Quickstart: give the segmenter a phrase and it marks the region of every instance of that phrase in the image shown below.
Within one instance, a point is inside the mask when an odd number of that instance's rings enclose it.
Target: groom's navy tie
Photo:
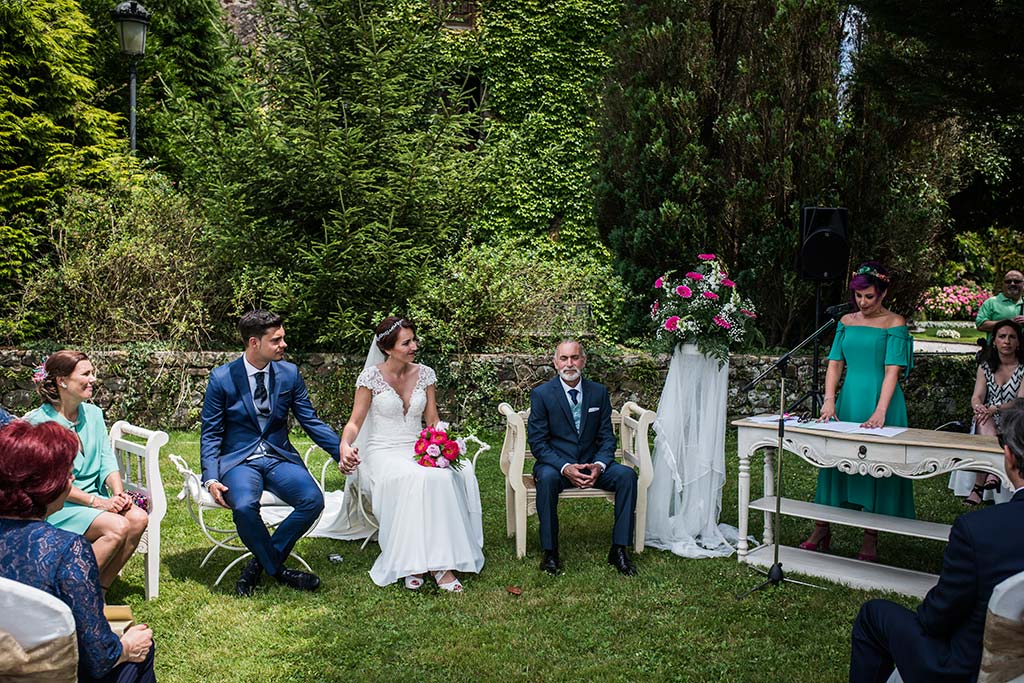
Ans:
[[[573,388],[568,390],[572,405],[571,408],[575,425],[577,431],[579,431],[581,423],[582,407],[578,400],[579,390]]]
[[[260,416],[265,417],[270,414],[270,408],[267,389],[265,385],[265,377],[266,373],[263,371],[255,373],[256,386],[253,394],[254,406],[257,410]]]

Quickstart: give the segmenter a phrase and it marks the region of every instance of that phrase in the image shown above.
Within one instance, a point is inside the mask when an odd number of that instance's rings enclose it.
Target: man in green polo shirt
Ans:
[[[1018,270],[1010,270],[1005,275],[1003,292],[986,300],[981,306],[976,319],[976,326],[978,330],[988,332],[991,342],[991,331],[995,324],[1001,320],[1010,319],[1019,324],[1024,324],[1024,300],[1022,300],[1022,291],[1024,291],[1024,274]]]

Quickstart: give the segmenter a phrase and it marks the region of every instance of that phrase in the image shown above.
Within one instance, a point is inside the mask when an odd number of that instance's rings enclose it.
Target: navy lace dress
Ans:
[[[103,615],[103,600],[99,585],[99,571],[92,548],[83,536],[58,529],[43,521],[7,519],[0,518],[0,575],[44,591],[60,599],[70,607],[75,621],[79,655],[79,680],[92,678],[99,679],[110,673],[121,655],[122,648],[119,638],[113,633]]]

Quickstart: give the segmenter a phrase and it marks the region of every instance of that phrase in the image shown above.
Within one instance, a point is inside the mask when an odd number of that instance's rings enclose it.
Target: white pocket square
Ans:
[[[597,412],[600,410],[600,407],[592,407],[588,409],[588,413]]]

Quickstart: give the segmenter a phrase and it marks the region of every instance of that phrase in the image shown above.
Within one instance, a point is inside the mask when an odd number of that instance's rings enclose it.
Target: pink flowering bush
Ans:
[[[926,291],[922,309],[918,312],[929,320],[974,320],[982,303],[992,295],[989,291],[970,281],[966,281],[964,284],[930,288]]]
[[[670,273],[657,278],[654,283],[658,298],[651,304],[650,315],[656,326],[656,338],[678,343],[695,343],[702,352],[724,361],[728,355],[729,348],[743,341],[749,327],[757,316],[753,303],[738,294],[735,282],[729,279],[723,263],[713,254],[698,254],[698,266],[678,279]]]

